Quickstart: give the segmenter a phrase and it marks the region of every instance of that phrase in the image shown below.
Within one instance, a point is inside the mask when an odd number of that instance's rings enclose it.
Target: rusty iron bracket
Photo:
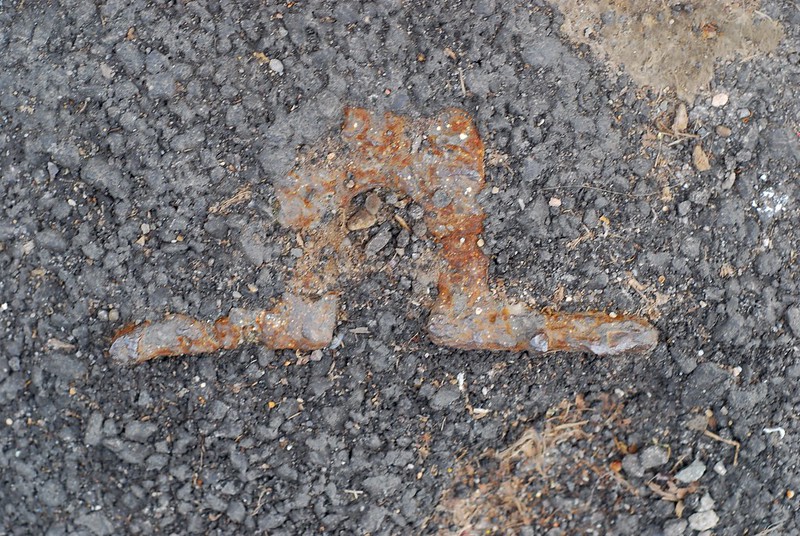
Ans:
[[[178,315],[118,332],[109,352],[113,360],[123,363],[140,363],[159,356],[190,355],[235,348],[242,343],[260,343],[272,349],[314,350],[327,346],[332,339],[337,313],[336,281],[340,274],[336,256],[349,247],[339,214],[345,212],[356,195],[378,188],[386,188],[404,193],[425,210],[424,223],[441,250],[442,266],[438,278],[438,294],[426,326],[431,340],[439,345],[468,350],[526,351],[539,354],[557,351],[589,352],[599,355],[652,351],[658,341],[658,333],[644,318],[598,312],[574,313],[539,312],[523,304],[509,302],[500,289],[491,290],[488,279],[489,260],[479,246],[485,214],[476,197],[485,184],[483,143],[468,113],[452,108],[433,118],[414,119],[390,113],[377,114],[361,108],[346,108],[341,137],[300,156],[298,165],[276,184],[280,224],[293,230],[315,232],[328,238],[319,242],[336,255],[322,255],[322,247],[307,251],[289,285],[289,290],[272,310],[253,311],[234,309],[230,315],[210,323]]]

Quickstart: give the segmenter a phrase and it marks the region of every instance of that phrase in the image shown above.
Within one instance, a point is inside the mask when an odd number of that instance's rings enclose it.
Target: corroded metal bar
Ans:
[[[269,311],[264,310],[256,311],[234,308],[229,315],[212,322],[205,322],[183,315],[173,315],[160,322],[142,324],[118,333],[110,349],[110,355],[115,361],[126,364],[143,362],[157,357],[202,354],[224,349],[233,349],[244,343],[260,343],[272,349],[295,349],[312,350],[325,347],[330,343],[336,322],[337,300],[335,294],[329,294],[313,302],[292,294],[287,294],[277,306]]]
[[[356,195],[380,187],[402,192],[425,209],[424,221],[433,238],[441,245],[442,268],[438,280],[438,296],[428,322],[429,335],[434,343],[463,349],[506,350],[546,353],[557,351],[578,351],[604,355],[651,351],[657,343],[658,332],[642,318],[601,313],[541,313],[521,304],[510,303],[499,289],[491,290],[488,279],[489,260],[478,245],[485,215],[476,197],[484,186],[484,145],[470,117],[463,110],[451,109],[432,119],[411,119],[389,113],[379,114],[359,108],[346,108],[341,137],[300,156],[297,167],[275,185],[280,210],[277,219],[283,226],[315,236],[314,246],[306,249],[287,285],[290,291],[274,312],[242,313],[244,320],[234,320],[235,314],[211,324],[180,316],[137,328],[119,337],[112,346],[111,355],[122,362],[140,362],[157,356],[201,353],[257,341],[274,348],[316,349],[324,346],[331,340],[336,311],[334,298],[313,302],[297,297],[310,291],[330,293],[337,289],[341,266],[346,266],[349,244],[344,241],[347,231],[339,217]],[[303,330],[318,327],[312,334]]]

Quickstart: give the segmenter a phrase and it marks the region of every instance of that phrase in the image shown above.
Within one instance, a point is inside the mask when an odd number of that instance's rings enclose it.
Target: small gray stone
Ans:
[[[378,497],[390,495],[399,488],[402,483],[402,479],[398,476],[394,475],[384,474],[367,478],[363,483],[363,487],[373,496]]]
[[[727,473],[727,469],[723,461],[719,460],[714,466],[713,469],[717,474],[721,476],[725,476]]]
[[[371,340],[368,343],[372,350],[369,359],[372,369],[377,372],[382,372],[390,369],[393,365],[395,359],[389,348],[384,344],[379,341]]]
[[[46,505],[52,507],[57,507],[63,504],[66,500],[67,496],[65,491],[63,485],[55,480],[49,480],[38,487],[38,498]]]
[[[102,536],[109,535],[114,533],[114,526],[102,512],[95,512],[79,516],[75,521],[77,525],[85,527],[97,536]]]
[[[269,68],[274,72],[281,75],[284,71],[284,65],[280,60],[276,58],[272,58],[269,62]]]
[[[332,430],[338,429],[345,422],[347,415],[345,408],[338,406],[336,407],[327,407],[322,410],[324,420]]]
[[[136,465],[141,465],[150,453],[150,449],[141,444],[122,440],[118,438],[107,438],[103,440],[102,444],[117,455],[124,462]]]
[[[640,454],[641,465],[645,470],[662,466],[667,462],[669,458],[667,450],[661,447],[653,445],[644,449]]]
[[[676,480],[687,484],[698,480],[702,477],[706,470],[706,465],[699,460],[695,460],[689,465],[680,471],[675,476]]]
[[[586,287],[589,290],[599,290],[603,289],[607,287],[609,282],[609,275],[604,272],[600,272],[591,279],[591,280],[587,282]]]
[[[642,465],[638,454],[629,454],[623,457],[622,464],[623,468],[628,475],[634,477],[640,478],[644,476],[644,469]]]
[[[438,390],[434,396],[430,399],[431,407],[435,410],[442,410],[454,402],[459,399],[460,395],[458,389],[451,386],[445,386]]]
[[[90,159],[84,163],[81,172],[81,179],[91,186],[106,189],[110,195],[118,199],[123,199],[128,197],[131,187],[129,183],[123,179],[121,171],[111,166],[107,159],[97,156]]]
[[[45,369],[50,373],[60,378],[68,381],[77,379],[83,376],[87,373],[87,366],[82,362],[63,354],[54,354],[49,355],[44,362]]]
[[[702,531],[711,529],[715,527],[719,521],[719,516],[712,510],[699,512],[693,514],[689,516],[689,527],[696,531]]]
[[[211,403],[208,413],[208,418],[212,421],[217,421],[223,419],[231,408],[222,401],[216,400]]]
[[[285,524],[287,518],[286,515],[280,514],[268,514],[260,518],[259,523],[259,529],[263,531],[268,531],[280,527]]]
[[[145,463],[146,468],[151,471],[161,471],[165,467],[166,467],[169,461],[169,457],[164,454],[155,454],[148,457]]]
[[[787,309],[786,314],[786,320],[792,332],[795,337],[800,338],[800,307],[792,306]]]
[[[124,434],[127,439],[139,442],[144,442],[159,428],[155,423],[149,422],[133,421],[126,425]]]
[[[205,497],[205,501],[207,506],[213,510],[219,512],[223,512],[227,511],[228,503],[223,499],[214,493],[207,493]]]
[[[392,237],[390,227],[387,225],[382,225],[378,231],[368,242],[365,248],[365,256],[370,257],[377,255],[390,241]]]
[[[68,244],[62,233],[52,229],[47,229],[36,233],[35,240],[36,244],[42,248],[58,253],[62,253],[67,250]]]
[[[736,387],[732,388],[728,396],[729,409],[735,412],[740,412],[746,414],[763,401],[768,396],[768,386],[764,384],[757,384],[751,389],[743,389]]]
[[[665,523],[663,527],[663,531],[664,536],[683,536],[688,525],[687,521],[683,519],[673,519]]]
[[[703,512],[712,510],[715,506],[715,502],[709,493],[705,493],[701,499],[700,498],[700,503],[697,509],[698,512]]]
[[[203,227],[206,232],[214,238],[219,239],[226,238],[229,228],[224,218],[216,216],[210,216]]]
[[[239,243],[240,249],[248,261],[257,267],[261,266],[265,261],[268,256],[259,228],[254,225],[248,225],[241,233],[239,237]],[[299,254],[302,255],[302,249]]]
[[[782,267],[782,261],[779,255],[772,251],[763,253],[756,258],[755,266],[758,273],[762,276],[767,277],[771,277],[778,273]]]
[[[170,99],[175,93],[175,78],[171,73],[166,72],[150,76],[146,82],[149,97],[156,99]]]
[[[655,163],[649,159],[645,158],[634,158],[630,163],[631,171],[636,175],[640,177],[645,177],[649,173]]]
[[[372,506],[364,517],[362,521],[364,531],[371,534],[377,532],[390,512],[386,508],[379,506]]]
[[[246,510],[242,502],[237,501],[230,502],[226,511],[227,516],[233,521],[237,523],[241,523],[245,520],[246,516]]]
[[[102,412],[95,412],[90,415],[87,423],[84,438],[84,443],[89,446],[95,446],[99,444],[103,437],[102,428],[103,430],[103,422],[104,418]]]
[[[202,128],[198,126],[184,133],[174,136],[170,142],[171,148],[179,152],[183,152],[195,149],[205,142],[205,134]]]

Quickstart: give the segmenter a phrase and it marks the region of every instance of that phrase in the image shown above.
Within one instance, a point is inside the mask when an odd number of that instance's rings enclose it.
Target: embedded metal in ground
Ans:
[[[302,156],[297,167],[275,186],[280,208],[278,219],[283,226],[320,237],[305,252],[282,301],[272,311],[236,311],[212,324],[180,315],[120,333],[112,345],[110,355],[119,362],[141,362],[160,356],[196,354],[237,347],[243,343],[258,342],[274,349],[314,350],[326,346],[332,337],[336,319],[336,295],[342,260],[349,252],[343,215],[356,195],[382,187],[402,192],[424,209],[424,222],[440,248],[442,263],[438,278],[438,296],[432,308],[427,327],[430,338],[436,344],[468,350],[502,350],[547,353],[557,351],[590,352],[599,355],[652,351],[658,340],[657,331],[643,318],[595,312],[577,313],[541,313],[525,305],[509,301],[499,289],[491,289],[488,278],[489,260],[478,245],[485,215],[476,197],[485,184],[483,143],[471,118],[462,110],[450,109],[433,118],[415,119],[389,113],[374,113],[362,108],[346,108],[341,137]]]

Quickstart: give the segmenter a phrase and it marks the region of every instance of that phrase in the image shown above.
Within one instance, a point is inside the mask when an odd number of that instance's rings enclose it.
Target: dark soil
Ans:
[[[620,67],[610,68],[559,33],[564,17],[545,2],[243,2],[207,0],[156,2],[0,1],[0,534],[308,533],[391,534],[485,531],[534,534],[693,534],[706,528],[719,535],[800,532],[797,492],[799,468],[800,288],[797,265],[800,236],[800,10],[793,0],[767,0],[758,11],[783,25],[783,40],[771,54],[718,64],[712,84],[688,103],[689,125],[679,136],[671,129],[677,101],[670,91],[635,85]],[[423,270],[428,237],[405,231],[393,215],[412,223],[415,209],[385,190],[379,223],[351,236],[356,257],[378,232],[392,237],[345,282],[336,345],[311,355],[253,347],[192,358],[161,359],[136,367],[117,367],[107,356],[112,335],[125,324],[179,312],[210,320],[236,307],[266,307],[281,295],[301,247],[293,234],[277,226],[273,183],[292,168],[297,153],[336,135],[347,104],[421,117],[455,106],[470,112],[488,149],[485,246],[492,278],[518,299],[553,309],[621,311],[646,315],[662,333],[654,353],[600,359],[589,355],[462,352],[434,346],[425,336],[425,300],[435,287]],[[513,516],[469,520],[459,511],[480,485],[497,495],[513,490],[521,505]],[[697,172],[691,157],[700,142],[712,168]],[[718,92],[730,96],[724,107],[710,105]]]

